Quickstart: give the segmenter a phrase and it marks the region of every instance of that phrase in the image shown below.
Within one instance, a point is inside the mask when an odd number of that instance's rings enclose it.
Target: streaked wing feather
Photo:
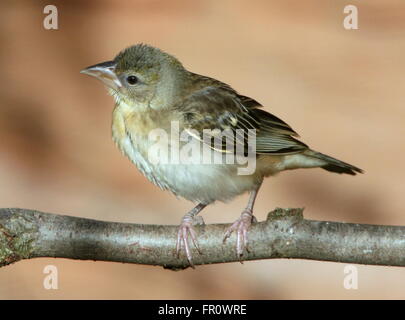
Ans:
[[[228,86],[208,86],[193,93],[180,104],[177,107],[183,115],[183,124],[186,129],[193,129],[200,133],[200,140],[206,143],[202,138],[204,129],[232,130],[235,144],[243,144],[243,150],[247,151],[248,143],[248,130],[255,130],[256,138],[256,153],[285,154],[300,152],[308,148],[306,145],[293,137],[298,135],[287,123],[275,116],[259,108],[262,107],[256,100],[238,94]],[[224,140],[221,151],[226,152],[226,144]]]

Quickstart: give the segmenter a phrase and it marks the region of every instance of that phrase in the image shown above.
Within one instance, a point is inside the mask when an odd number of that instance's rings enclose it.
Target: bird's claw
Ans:
[[[237,238],[236,245],[236,251],[239,258],[241,258],[245,249],[249,252],[248,245],[248,230],[252,223],[257,221],[253,215],[251,210],[245,209],[242,213],[240,217],[229,227],[225,233],[223,240],[224,244],[226,241],[228,239],[235,230]]]
[[[192,217],[187,215],[183,217],[183,218],[178,231],[177,236],[176,251],[178,258],[180,255],[180,251],[184,248],[185,253],[186,257],[192,268],[195,268],[192,259],[192,255],[191,250],[188,239],[190,237],[195,247],[200,254],[202,253],[199,246],[196,233],[193,225],[200,224],[205,224],[201,217]]]

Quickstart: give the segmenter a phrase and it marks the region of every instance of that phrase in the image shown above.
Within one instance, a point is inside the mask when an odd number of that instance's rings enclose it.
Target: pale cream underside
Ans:
[[[161,128],[170,133],[170,117],[176,117],[172,114],[158,116],[157,111],[144,111],[127,105],[121,102],[113,111],[112,132],[113,139],[119,148],[138,168],[149,180],[161,188],[169,190],[176,195],[195,202],[211,203],[217,200],[222,201],[230,200],[236,196],[254,189],[265,176],[273,175],[283,170],[307,167],[315,167],[323,164],[321,160],[308,157],[302,154],[284,155],[261,155],[257,160],[255,172],[251,175],[237,175],[238,164],[155,164],[148,160],[148,151],[151,145],[157,142],[148,140],[148,134],[152,129]]]

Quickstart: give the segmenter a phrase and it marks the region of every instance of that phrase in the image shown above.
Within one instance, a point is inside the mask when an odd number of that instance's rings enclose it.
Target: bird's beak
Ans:
[[[110,88],[118,91],[122,86],[122,85],[115,72],[116,64],[114,61],[109,61],[101,63],[86,68],[80,71],[80,73],[86,74],[94,77],[102,81],[106,86]]]

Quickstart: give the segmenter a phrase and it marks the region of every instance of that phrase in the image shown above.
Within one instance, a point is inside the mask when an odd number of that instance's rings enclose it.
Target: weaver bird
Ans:
[[[183,248],[187,258],[192,267],[192,256],[189,241],[190,237],[198,250],[196,231],[193,227],[198,213],[208,205],[216,201],[226,201],[246,192],[250,192],[248,203],[240,216],[225,233],[224,242],[234,231],[237,237],[236,252],[240,258],[248,245],[248,231],[253,219],[253,206],[264,177],[272,176],[284,170],[319,167],[331,172],[354,175],[363,171],[354,166],[313,150],[297,139],[297,133],[284,121],[262,109],[262,105],[255,100],[240,94],[228,85],[218,80],[191,72],[185,69],[179,60],[157,48],[142,44],[138,44],[121,51],[113,60],[91,66],[81,71],[102,81],[107,87],[115,102],[112,124],[112,137],[119,148],[151,182],[160,187],[188,200],[195,202],[196,206],[183,217],[178,231],[176,250],[178,255]],[[216,147],[200,138],[203,131],[209,129],[227,130],[235,133],[234,142],[246,151],[248,138],[237,138],[240,130],[252,130],[255,134],[255,143],[254,158],[256,162],[255,170],[250,174],[237,174],[241,165],[237,163],[162,163],[151,161],[148,151],[156,142],[149,136],[153,130],[162,129],[169,134],[169,143],[174,145],[172,123],[178,124],[178,131],[188,132],[191,138],[207,144],[212,152],[221,155],[228,152],[224,146]],[[181,148],[186,141],[177,141]]]

